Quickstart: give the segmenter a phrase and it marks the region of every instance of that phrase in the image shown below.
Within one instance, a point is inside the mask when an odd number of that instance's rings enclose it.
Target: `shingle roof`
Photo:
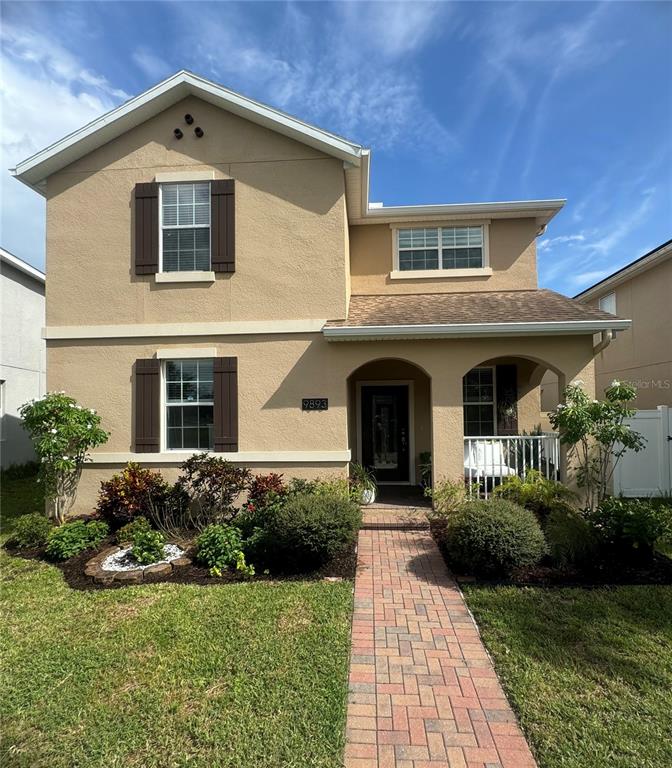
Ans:
[[[584,321],[605,321],[616,320],[615,316],[546,289],[537,290],[460,292],[456,293],[366,295],[351,296],[348,319],[328,322],[326,328],[373,326],[441,325],[486,323],[534,323]]]

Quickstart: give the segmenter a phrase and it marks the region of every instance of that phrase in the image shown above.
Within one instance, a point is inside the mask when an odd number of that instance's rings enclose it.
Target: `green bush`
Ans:
[[[587,513],[587,519],[601,544],[608,549],[615,550],[622,556],[638,559],[650,559],[656,542],[670,538],[672,534],[672,505],[658,505],[642,499],[628,499],[611,497],[603,500],[595,510]]]
[[[144,532],[152,530],[152,528],[147,518],[141,516],[136,518],[132,521],[121,527],[116,533],[116,539],[118,544],[128,543],[133,541],[136,534],[140,532]]]
[[[295,572],[310,570],[321,565],[353,541],[361,524],[361,511],[358,504],[349,497],[346,483],[345,489],[333,484],[329,490],[323,487],[317,492],[297,493],[267,508],[262,523],[249,543],[249,548],[267,565],[284,571]]]
[[[203,530],[209,523],[229,524],[240,511],[234,504],[242,493],[248,489],[252,476],[247,468],[239,467],[213,454],[202,453],[193,455],[180,466],[181,473],[176,486],[185,491],[191,501],[194,526],[197,530]]]
[[[529,470],[523,479],[517,476],[505,478],[501,484],[494,489],[493,494],[497,497],[506,499],[534,512],[542,524],[550,513],[555,510],[567,512],[571,510],[575,495],[564,484],[546,478],[537,470]]]
[[[544,531],[550,555],[555,564],[563,567],[570,566],[584,566],[589,564],[596,553],[596,543],[595,536],[591,527],[584,517],[576,511],[557,509],[550,512],[546,520]]]
[[[83,551],[97,546],[109,535],[109,528],[104,522],[96,521],[85,522],[81,520],[77,520],[52,529],[48,537],[46,552],[49,557],[58,560],[66,560],[71,558]]]
[[[209,568],[211,575],[220,576],[224,571],[234,568],[239,571],[243,571],[249,575],[254,575],[254,568],[250,565],[246,565],[243,551],[241,531],[237,527],[218,524],[213,524],[206,527],[196,540],[197,549],[196,556],[197,562]]]
[[[155,563],[163,559],[165,541],[164,537],[159,531],[151,530],[137,530],[134,535],[131,553],[135,560],[144,565]]]
[[[443,541],[451,565],[460,572],[494,576],[510,575],[514,568],[536,565],[546,552],[546,544],[542,531],[534,513],[508,500],[495,498],[487,501],[477,500],[466,502],[451,519],[445,530]]]
[[[47,542],[48,536],[53,526],[51,522],[44,514],[36,513],[20,516],[16,521],[10,543],[19,548],[34,548],[42,546]]]

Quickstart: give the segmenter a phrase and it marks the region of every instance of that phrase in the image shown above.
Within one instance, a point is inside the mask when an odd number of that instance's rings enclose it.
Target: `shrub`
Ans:
[[[138,517],[120,528],[116,533],[116,539],[118,543],[125,543],[132,542],[136,534],[138,533],[152,530],[149,522],[146,517]]]
[[[147,516],[152,504],[162,504],[171,487],[159,473],[143,467],[136,463],[129,462],[120,474],[115,474],[110,480],[101,482],[97,510],[100,516],[108,522],[113,529],[119,528],[139,516]]]
[[[359,505],[337,488],[332,488],[329,493],[324,487],[317,493],[298,493],[267,509],[262,528],[258,529],[249,546],[269,565],[288,571],[310,570],[321,565],[354,539],[361,524],[361,513]]]
[[[287,489],[283,481],[283,476],[276,473],[271,473],[267,475],[256,475],[250,482],[248,494],[248,503],[252,504],[256,507],[265,505],[270,495],[279,496],[286,494]]]
[[[106,442],[109,435],[100,426],[100,418],[93,409],[84,408],[63,392],[46,394],[37,400],[32,400],[21,406],[20,413],[23,425],[33,441],[35,452],[40,461],[40,477],[53,515],[59,523],[63,522],[66,514],[74,499],[82,468],[90,449]]]
[[[247,489],[250,483],[251,473],[247,468],[238,467],[216,456],[204,453],[193,455],[181,465],[181,474],[177,485],[187,493],[195,509],[194,522],[197,528],[201,529],[212,523],[229,523],[239,512],[233,505],[241,493]]]
[[[487,501],[475,500],[467,502],[451,519],[445,531],[444,543],[451,564],[461,572],[485,575],[508,575],[516,568],[536,565],[546,552],[544,536],[534,513],[506,499],[492,499]]]
[[[636,559],[649,559],[653,553],[654,546],[659,539],[668,539],[672,533],[672,506],[664,505],[654,505],[648,500],[615,498],[611,497],[603,500],[597,509],[587,513],[587,518],[601,544],[608,549],[615,549],[622,555],[636,557]]]
[[[49,557],[58,560],[67,560],[85,550],[98,546],[107,536],[109,532],[109,528],[104,522],[98,521],[85,522],[81,520],[77,520],[52,529],[48,537],[46,552]]]
[[[242,538],[240,530],[233,526],[227,526],[219,524],[213,524],[206,527],[196,540],[197,549],[196,558],[199,563],[208,567],[212,575],[220,576],[226,570],[233,568],[239,571],[243,571],[249,575],[254,575],[254,569],[252,565],[246,565],[242,545]]]
[[[134,534],[131,552],[136,561],[144,565],[155,563],[163,559],[165,541],[164,537],[159,531],[149,530],[139,530]]]
[[[52,523],[44,514],[36,513],[20,516],[15,524],[14,530],[9,541],[18,548],[34,548],[42,546],[47,542],[48,536],[52,528]]]
[[[568,513],[572,510],[572,502],[575,497],[571,490],[561,483],[546,478],[537,470],[529,470],[523,479],[517,476],[507,478],[492,491],[495,496],[507,499],[534,512],[537,516],[542,525],[550,513],[555,510]]]
[[[594,533],[587,521],[578,512],[571,510],[555,509],[547,515],[544,531],[550,556],[556,564],[564,567],[569,566],[583,566],[588,565],[595,554],[596,544]]]

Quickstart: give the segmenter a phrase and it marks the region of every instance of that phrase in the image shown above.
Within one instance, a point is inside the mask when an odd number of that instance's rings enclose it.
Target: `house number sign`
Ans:
[[[328,398],[302,398],[302,411],[321,411],[328,410]]]

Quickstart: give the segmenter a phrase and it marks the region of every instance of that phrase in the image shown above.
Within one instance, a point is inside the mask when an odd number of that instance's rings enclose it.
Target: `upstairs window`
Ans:
[[[476,226],[399,229],[397,236],[398,267],[399,271],[444,270],[482,268],[484,264],[484,240],[483,225]]]
[[[196,183],[162,184],[160,188],[161,202],[161,255],[162,261],[161,272],[189,271],[209,271],[211,267],[210,236],[210,183]]]
[[[615,291],[611,293],[607,294],[599,299],[599,309],[605,312],[615,315],[617,314],[616,309],[616,296]]]

